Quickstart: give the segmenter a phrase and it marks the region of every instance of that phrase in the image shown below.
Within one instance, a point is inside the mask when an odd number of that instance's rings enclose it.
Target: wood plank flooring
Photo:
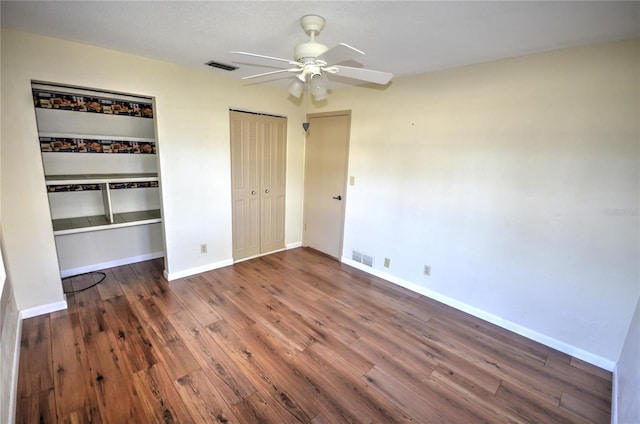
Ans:
[[[161,259],[109,269],[105,280],[99,286],[68,297],[69,309],[23,321],[17,412],[17,423],[125,423],[142,422],[281,423],[610,423],[611,374],[595,367],[345,265],[309,249],[296,248],[168,283],[163,279]],[[79,277],[70,283],[80,288],[87,277]]]

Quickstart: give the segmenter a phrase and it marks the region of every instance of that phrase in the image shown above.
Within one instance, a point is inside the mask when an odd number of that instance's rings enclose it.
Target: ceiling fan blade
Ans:
[[[245,79],[249,79],[270,75],[285,72],[298,72],[301,70],[298,68],[292,68],[288,69],[281,69],[279,70],[262,73],[249,76],[242,77],[243,81]]]
[[[336,72],[330,72],[333,70],[328,68],[329,73],[334,73],[337,75],[383,85],[387,84],[393,77],[392,73],[359,68],[347,67],[348,66],[335,65],[330,68],[335,68]]]
[[[329,66],[336,64],[342,63],[349,60],[353,60],[360,57],[365,55],[365,53],[355,48],[344,43],[340,43],[325,52],[317,57],[316,60],[320,60],[325,62]]]
[[[248,56],[265,59],[283,62],[285,62],[291,65],[299,65],[299,63],[288,59],[279,58],[270,56],[263,55],[252,53],[237,51],[231,51],[231,53],[243,55]]]

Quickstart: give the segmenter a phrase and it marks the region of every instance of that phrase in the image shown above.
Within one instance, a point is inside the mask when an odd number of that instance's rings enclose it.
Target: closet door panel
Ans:
[[[233,244],[234,258],[241,258],[255,255],[259,253],[260,246],[259,229],[259,222],[256,218],[259,214],[259,203],[258,199],[250,199],[246,200],[234,201],[233,210]]]
[[[261,178],[262,182],[261,223],[261,253],[284,248],[284,221],[285,191],[286,157],[286,118],[263,117],[264,122],[262,136],[262,168]]]
[[[231,112],[231,135],[232,205],[233,257],[240,258],[260,254],[259,214],[260,206],[260,186],[259,182],[260,176],[258,168],[259,142],[259,127],[258,122],[244,120],[241,113]]]

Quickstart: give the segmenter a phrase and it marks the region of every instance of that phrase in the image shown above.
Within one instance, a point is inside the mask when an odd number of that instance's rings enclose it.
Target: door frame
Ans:
[[[306,123],[311,118],[329,117],[336,116],[347,116],[348,120],[348,130],[346,144],[346,149],[345,168],[343,171],[343,188],[344,198],[341,207],[341,215],[339,233],[339,255],[342,255],[344,238],[344,228],[346,211],[346,207],[348,180],[349,162],[350,148],[351,126],[352,110],[338,110],[336,111],[313,113],[306,115]],[[307,138],[305,133],[305,149],[303,173],[304,178],[303,197],[303,221],[302,246],[308,246],[306,238],[307,236],[306,230],[307,210],[307,195],[308,191],[307,182],[307,153],[306,144]],[[337,261],[341,261],[342,257],[337,257]]]

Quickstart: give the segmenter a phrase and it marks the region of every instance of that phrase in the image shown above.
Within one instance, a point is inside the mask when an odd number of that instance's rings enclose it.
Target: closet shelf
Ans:
[[[82,174],[60,175],[51,175],[45,176],[46,185],[89,184],[113,183],[136,182],[159,181],[158,173],[118,173],[116,174]]]
[[[157,223],[162,222],[159,208],[154,210],[129,212],[112,214],[114,222],[110,223],[106,215],[102,215],[83,217],[59,219],[52,220],[55,235],[64,235],[127,227]]]

